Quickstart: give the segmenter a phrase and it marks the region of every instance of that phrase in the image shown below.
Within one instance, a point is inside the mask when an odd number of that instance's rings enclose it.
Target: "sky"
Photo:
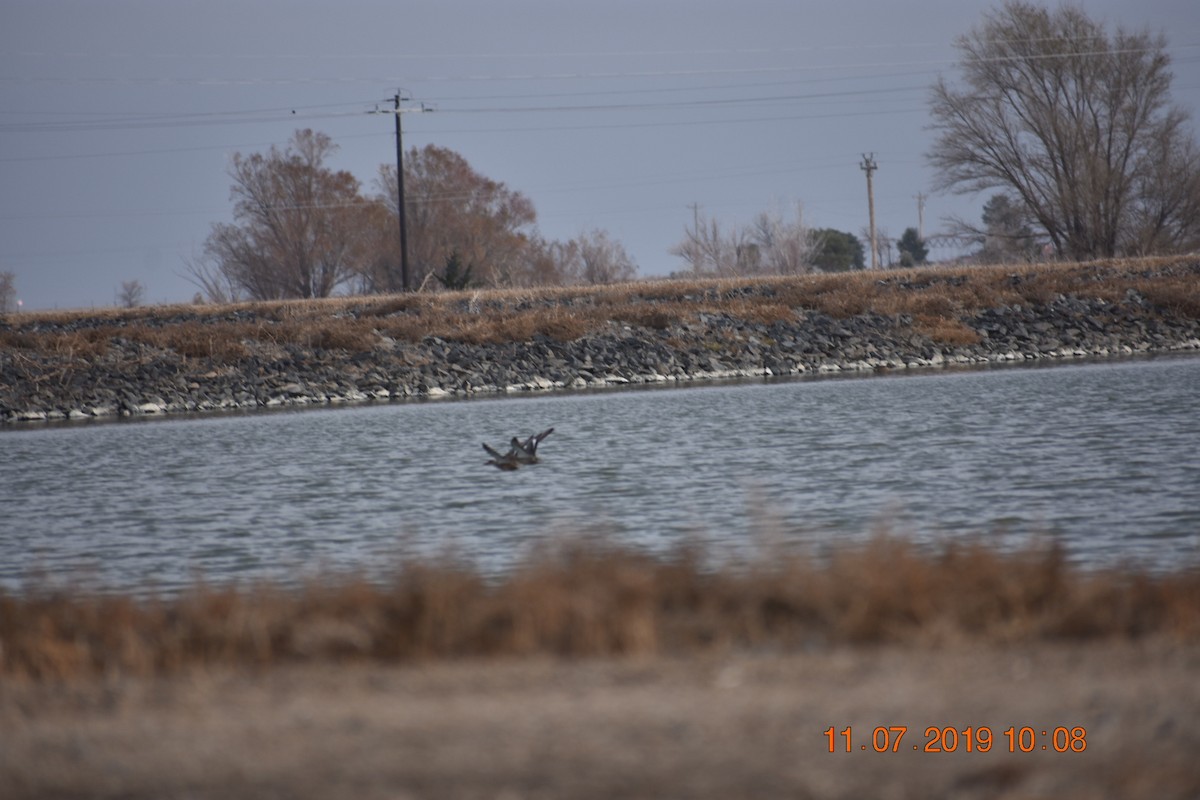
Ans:
[[[339,147],[328,166],[351,171],[371,194],[380,164],[395,163],[394,121],[386,112],[398,90],[411,99],[403,118],[405,149],[433,144],[459,152],[479,172],[532,199],[544,237],[564,240],[595,228],[621,241],[643,276],[666,275],[685,266],[671,251],[697,211],[726,225],[747,224],[758,212],[802,208],[807,225],[861,233],[869,221],[863,155],[872,155],[877,227],[895,239],[919,222],[918,195],[924,195],[924,232],[936,235],[950,214],[977,221],[986,195],[935,194],[926,155],[934,138],[928,115],[929,89],[939,75],[956,78],[954,39],[975,27],[996,3],[977,0],[720,0],[406,0],[5,0],[0,6],[0,272],[11,271],[23,310],[112,306],[124,281],[139,281],[149,303],[188,302],[199,288],[188,279],[187,264],[199,258],[213,224],[233,221],[228,169],[233,155],[283,147],[298,128],[327,133]],[[1084,0],[1075,4],[1107,25],[1166,33],[1174,73],[1173,100],[1200,122],[1200,5],[1193,0]],[[955,248],[933,248],[932,259],[954,256]]]

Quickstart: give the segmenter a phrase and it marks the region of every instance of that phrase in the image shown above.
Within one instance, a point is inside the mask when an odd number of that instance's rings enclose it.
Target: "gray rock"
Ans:
[[[228,365],[183,358],[119,336],[111,338],[106,356],[77,364],[66,374],[52,354],[23,354],[22,369],[17,371],[0,347],[0,420],[6,423],[235,408],[303,404],[389,401],[413,396],[442,397],[484,393],[522,392],[803,373],[947,367],[992,362],[1200,350],[1200,321],[1156,307],[1137,291],[1116,302],[1060,296],[1041,306],[1011,305],[986,309],[960,320],[980,337],[976,343],[954,344],[929,339],[909,315],[864,315],[838,320],[812,310],[798,309],[790,318],[769,324],[736,319],[725,313],[700,312],[695,320],[642,328],[621,321],[574,341],[560,342],[538,334],[527,342],[483,345],[430,337],[414,344],[392,340],[368,353],[344,354],[287,344]],[[776,289],[764,285],[700,291],[696,297],[715,302],[731,297],[770,297]],[[255,311],[240,309],[227,315],[238,322],[256,322]],[[81,329],[101,323],[78,317],[65,325]],[[557,300],[529,300],[529,305],[549,305]],[[482,302],[474,313],[488,313],[490,306]],[[578,305],[588,298],[569,298],[566,302]],[[168,324],[151,318],[141,324]]]

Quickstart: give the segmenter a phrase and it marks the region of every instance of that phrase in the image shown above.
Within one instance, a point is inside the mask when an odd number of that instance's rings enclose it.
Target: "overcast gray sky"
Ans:
[[[624,244],[644,275],[666,274],[683,266],[669,251],[692,218],[691,203],[725,223],[747,222],[756,212],[802,202],[809,224],[859,233],[868,221],[862,154],[874,152],[877,223],[894,237],[917,222],[917,193],[929,193],[927,94],[938,73],[954,74],[953,38],[975,26],[995,3],[978,0],[840,0],[820,3],[779,0],[608,0],[604,2],[460,0],[4,0],[0,10],[0,271],[13,271],[25,310],[113,305],[122,281],[140,280],[148,302],[187,302],[197,289],[185,279],[185,259],[198,255],[213,222],[231,221],[227,167],[232,154],[283,146],[298,127],[329,133],[341,148],[330,166],[351,171],[370,190],[380,163],[394,163],[393,119],[366,114],[401,89],[437,113],[404,115],[406,147],[432,143],[458,151],[480,172],[530,197],[543,235],[564,240],[592,227],[606,229]],[[1200,119],[1200,5],[1193,0],[1083,0],[1080,5],[1097,20],[1166,34],[1175,72],[1174,100]],[[925,232],[935,233],[948,213],[976,220],[985,197],[930,196],[926,202]]]

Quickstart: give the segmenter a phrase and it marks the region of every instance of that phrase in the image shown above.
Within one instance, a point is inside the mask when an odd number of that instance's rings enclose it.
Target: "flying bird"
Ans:
[[[521,462],[517,460],[515,453],[511,450],[506,454],[502,454],[484,442],[483,447],[492,458],[486,462],[486,464],[495,466],[499,469],[509,471],[517,470],[520,466]]]
[[[514,436],[510,441],[510,448],[507,453],[501,453],[485,443],[481,446],[492,458],[485,464],[494,466],[501,470],[512,471],[523,465],[538,463],[537,450],[539,443],[555,429],[551,428],[522,440]]]
[[[554,427],[529,437],[523,441],[514,436],[510,443],[511,453],[515,454],[518,460],[528,464],[538,463],[538,459],[536,454],[538,446],[542,440],[554,431]]]

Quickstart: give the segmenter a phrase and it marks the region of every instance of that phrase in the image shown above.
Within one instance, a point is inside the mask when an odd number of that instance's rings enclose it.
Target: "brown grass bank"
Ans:
[[[5,798],[367,798],[793,797],[798,798],[1193,798],[1200,794],[1200,727],[1200,573],[1086,572],[1070,567],[1052,547],[1004,553],[977,545],[924,549],[885,537],[820,558],[785,555],[712,570],[691,550],[665,557],[573,544],[537,556],[507,578],[492,582],[451,561],[405,567],[386,585],[341,577],[302,587],[197,588],[179,597],[152,599],[35,590],[0,598],[0,786]]]
[[[521,343],[539,335],[565,341],[600,331],[613,320],[660,330],[696,321],[702,313],[721,313],[752,322],[769,324],[803,308],[841,318],[865,314],[913,316],[914,329],[938,341],[959,345],[977,340],[962,320],[982,310],[1017,304],[1042,305],[1061,295],[1118,302],[1133,290],[1167,313],[1200,319],[1200,262],[1195,257],[1134,259],[1088,263],[934,268],[779,277],[647,281],[594,287],[488,290],[249,303],[221,306],[171,306],[21,314],[0,320],[0,348],[84,358],[103,355],[114,338],[135,341],[189,358],[234,364],[254,347],[284,345],[368,353],[384,337],[410,343],[428,336],[477,344]]]
[[[0,424],[421,398],[748,377],[919,368],[1046,358],[1102,357],[1200,349],[1200,258],[1181,258],[1072,264],[912,270],[765,278],[651,281],[610,286],[353,297],[224,306],[178,306],[87,312],[24,314],[0,319]]]
[[[53,681],[112,674],[159,675],[194,667],[265,667],[314,661],[400,663],[479,657],[692,655],[751,648],[791,651],[841,645],[936,644],[966,641],[993,644],[1170,637],[1200,642],[1200,570],[1155,575],[1134,569],[1088,572],[1069,565],[1055,547],[1037,547],[1005,553],[979,544],[949,544],[937,550],[922,549],[903,539],[882,535],[865,546],[840,549],[828,556],[779,554],[746,564],[711,567],[700,553],[686,549],[667,557],[590,544],[564,544],[534,556],[508,576],[489,580],[468,566],[452,561],[404,565],[385,583],[337,575],[293,589],[269,585],[194,588],[178,596],[145,598],[34,589],[18,594],[0,594],[0,676],[6,679]]]

